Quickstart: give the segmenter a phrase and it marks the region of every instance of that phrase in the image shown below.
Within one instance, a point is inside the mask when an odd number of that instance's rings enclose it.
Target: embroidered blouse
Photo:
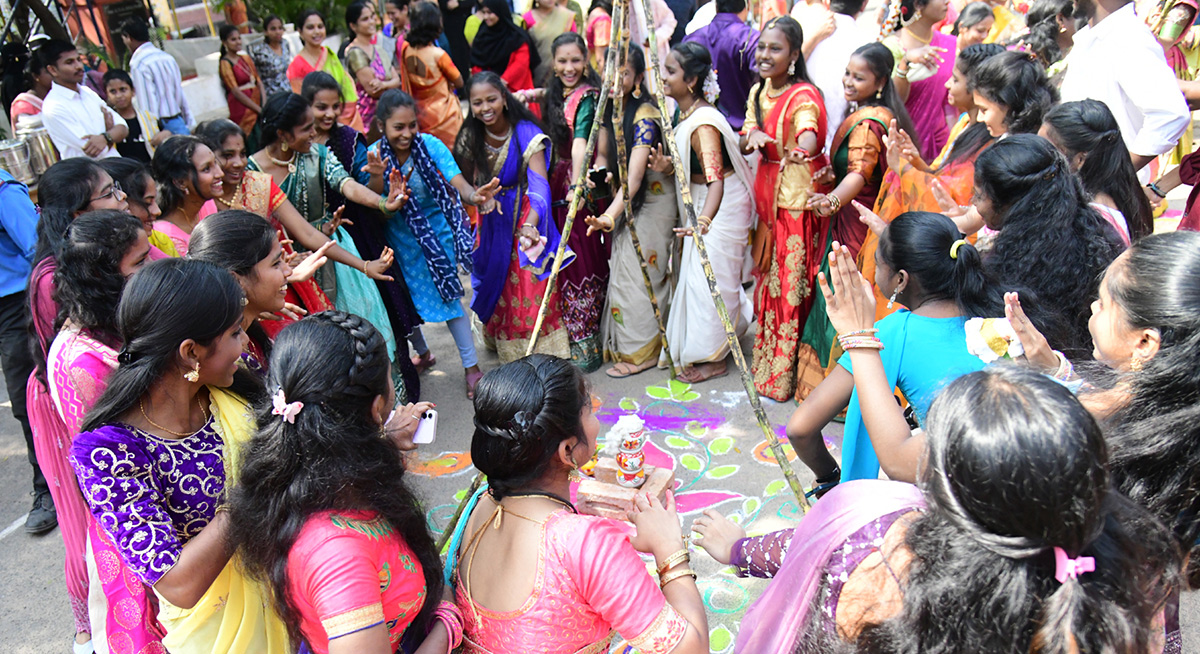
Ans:
[[[323,511],[309,517],[289,552],[287,567],[290,595],[300,615],[300,631],[314,654],[327,654],[330,641],[381,624],[386,624],[392,647],[397,648],[405,630],[421,610],[426,598],[425,580],[422,568],[412,551],[388,523],[373,512],[353,511]]]
[[[692,132],[690,153],[693,176],[700,175],[695,171],[702,171],[705,183],[710,183],[724,178],[724,171],[732,168],[732,161],[729,154],[726,150],[720,133],[716,128],[710,125],[700,125]]]
[[[213,519],[224,494],[226,478],[223,441],[215,426],[215,418],[211,418],[197,433],[177,440],[165,439],[127,425],[108,425],[77,435],[72,446],[71,458],[84,497],[93,516],[117,546],[124,561],[142,582],[152,586],[176,564],[185,543],[200,532]]]

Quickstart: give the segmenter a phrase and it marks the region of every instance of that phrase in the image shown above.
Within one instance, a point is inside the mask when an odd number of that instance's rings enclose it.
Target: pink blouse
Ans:
[[[380,624],[386,624],[393,648],[397,647],[405,630],[419,613],[426,599],[425,580],[421,565],[409,548],[388,523],[371,512],[324,511],[310,516],[289,552],[287,567],[290,595],[301,616],[300,631],[314,654],[328,654],[330,641]]]
[[[647,571],[646,565],[631,545],[626,530],[613,520],[561,511],[550,515],[542,525],[543,537],[539,548],[538,569],[532,594],[519,610],[497,613],[468,600],[461,583],[457,585],[456,600],[464,621],[464,651],[470,653],[542,652],[548,654],[607,652],[615,630],[642,654],[664,654],[673,650],[685,636],[689,624],[669,603]]]

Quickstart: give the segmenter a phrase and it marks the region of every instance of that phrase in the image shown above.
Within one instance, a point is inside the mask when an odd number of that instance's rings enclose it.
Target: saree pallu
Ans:
[[[839,183],[852,171],[862,175],[866,181],[854,201],[869,207],[875,203],[887,165],[884,138],[893,115],[885,107],[865,107],[850,115],[839,128],[834,138],[832,163]],[[829,320],[824,295],[815,291],[808,318],[801,332],[797,371],[799,381],[795,390],[795,399],[802,402],[827,375],[834,360],[837,334]],[[845,203],[833,217],[825,241],[820,249],[819,272],[829,276],[828,256],[835,241],[847,246],[853,256],[857,256],[869,230],[859,219],[858,213],[851,203]]]
[[[885,480],[861,480],[840,484],[823,497],[796,526],[782,565],[764,592],[748,609],[742,621],[734,648],[735,654],[784,654],[796,650],[797,638],[806,633],[809,619],[822,619],[821,615],[808,615],[831,556],[846,540],[873,520],[904,509],[921,510],[925,505],[923,494],[915,485]]]
[[[955,65],[955,55],[957,48],[956,37],[936,31],[935,30],[932,35],[931,45],[945,49],[942,63],[933,71],[923,67],[914,67],[909,70],[924,71],[929,75],[910,82],[910,91],[905,106],[912,120],[916,134],[911,135],[924,161],[932,161],[949,140],[949,127],[947,121],[947,112],[952,110],[945,85],[950,78]],[[898,62],[904,51],[900,48],[898,35],[893,35],[881,42],[895,54]]]
[[[581,26],[577,25],[575,15],[571,10],[555,5],[549,16],[539,19],[532,10],[526,12],[522,17],[528,32],[540,56],[540,62],[533,72],[534,76],[533,81],[535,85],[544,85],[553,65],[553,59],[551,49],[553,40],[566,32],[578,32]]]
[[[754,305],[759,325],[754,344],[752,369],[757,393],[778,401],[785,401],[795,393],[799,336],[808,317],[816,287],[815,275],[820,262],[816,257],[828,229],[828,220],[805,207],[813,188],[812,176],[824,165],[824,156],[799,166],[785,162],[787,152],[797,147],[799,137],[806,132],[815,132],[818,144],[824,143],[826,126],[823,103],[819,91],[810,84],[800,83],[791,86],[774,100],[761,126],[756,125],[754,106],[747,109],[748,130],[760,129],[774,140],[763,149],[753,191],[760,224],[755,229],[752,248],[757,280]],[[753,105],[755,94],[771,102],[766,92],[759,94],[752,89],[749,102]]]
[[[366,90],[357,79],[357,72],[365,67],[369,67],[376,80],[382,82],[388,78],[388,71],[376,46],[370,56],[359,47],[355,46],[346,50],[346,68],[354,79],[355,91],[357,95],[357,108],[366,132],[372,131],[378,99],[370,96]]]
[[[246,135],[250,134],[258,119],[258,114],[250,109],[234,96],[233,89],[241,90],[251,100],[261,106],[264,101],[259,92],[258,75],[253,62],[248,55],[238,53],[236,66],[223,59],[219,63],[219,71],[221,80],[226,89],[226,99],[231,121],[239,125]]]
[[[515,126],[508,142],[499,152],[491,167],[502,186],[496,197],[496,209],[479,217],[472,281],[473,293],[471,307],[484,325],[485,340],[493,342],[502,364],[524,357],[561,237],[551,215],[549,182],[527,166],[533,156],[543,157],[549,166],[548,138],[533,123],[521,122]],[[562,324],[559,292],[551,292],[535,352],[566,358],[570,356],[567,333]],[[528,221],[531,212],[537,216],[537,230],[548,241],[533,261],[520,249],[517,226]],[[561,270],[574,263],[574,254],[567,248]]]
[[[177,608],[159,595],[159,620],[167,632],[162,644],[173,654],[210,654],[214,652],[227,652],[231,654],[282,654],[292,651],[286,627],[274,610],[269,590],[243,575],[235,555],[192,609]],[[216,418],[216,426],[224,443],[227,488],[234,486],[239,468],[241,448],[253,435],[255,422],[252,409],[239,397],[221,389],[209,387],[211,412]]]
[[[754,203],[750,190],[752,180],[748,164],[739,154],[736,138],[724,116],[715,108],[706,106],[698,109],[676,127],[674,136],[680,153],[692,152],[691,135],[701,125],[711,126],[719,132],[734,169],[734,173],[724,178],[724,195],[708,232],[703,236],[714,275],[736,334],[742,335],[753,320],[753,309],[742,285],[745,256],[748,249],[750,228],[755,221]],[[683,241],[672,305],[666,328],[675,368],[682,369],[698,363],[723,361],[731,349],[725,331],[716,309],[693,237],[685,237]],[[690,188],[694,206],[703,207],[708,191],[708,185],[692,182]],[[690,180],[692,157],[685,154],[675,165],[683,167],[684,178]],[[664,353],[660,358],[659,367],[667,367]],[[681,193],[677,190],[677,203],[683,208]],[[687,214],[681,210],[681,221]]]
[[[303,50],[294,57],[287,69],[287,77],[293,93],[299,94],[305,77],[308,73],[320,71],[329,73],[338,83],[341,89],[340,93],[343,107],[339,120],[340,124],[347,125],[359,132],[365,132],[363,121],[358,109],[358,96],[354,81],[346,71],[334,52],[327,46],[323,46],[321,56],[315,66],[309,63],[304,57]]]
[[[436,46],[416,48],[404,41],[400,47],[400,70],[403,90],[411,95],[421,108],[418,117],[420,131],[435,136],[449,148],[453,149],[456,137],[464,121],[462,109],[458,96],[452,91],[452,84],[461,80],[462,76],[447,53]]]
[[[563,306],[563,315],[570,340],[571,357],[575,364],[586,372],[595,371],[603,361],[599,332],[602,312],[609,283],[609,247],[599,232],[588,236],[585,221],[590,211],[581,203],[568,238],[568,246],[576,254],[573,265],[563,270],[558,277]],[[593,87],[578,87],[565,99],[564,114],[572,137],[568,142],[555,144],[555,160],[549,176],[554,220],[560,234],[564,228],[571,196],[572,141],[582,133],[589,132],[593,123],[597,92]]]
[[[420,395],[420,382],[418,373],[410,358],[407,337],[422,322],[415,308],[398,256],[386,271],[393,281],[374,280],[393,332],[396,336],[396,355],[394,375],[402,381],[408,402],[417,402]],[[359,205],[346,201],[337,188],[329,190],[328,204],[332,206],[340,205],[345,207],[343,216],[350,219],[353,224],[343,224],[342,228],[349,235],[361,258],[368,261],[378,259],[388,245],[384,224],[378,215]],[[369,175],[361,170],[367,162],[367,149],[363,135],[344,125],[335,125],[328,138],[327,147],[347,171],[360,183],[364,184],[369,181]],[[398,393],[402,386],[397,384]]]

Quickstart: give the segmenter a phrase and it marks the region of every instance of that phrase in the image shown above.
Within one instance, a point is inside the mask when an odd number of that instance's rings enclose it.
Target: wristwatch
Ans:
[[[112,147],[114,144],[114,140],[106,130],[102,135],[105,140],[108,147]]]

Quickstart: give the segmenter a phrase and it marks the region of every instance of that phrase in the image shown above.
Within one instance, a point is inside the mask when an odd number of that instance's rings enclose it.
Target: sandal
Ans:
[[[466,395],[468,399],[473,400],[476,386],[484,374],[481,372],[466,373]]]
[[[412,357],[411,360],[419,375],[435,365],[437,361],[435,356],[430,349],[421,355]]]
[[[605,371],[605,374],[611,378],[620,379],[638,374],[654,366],[653,360],[641,367],[625,362],[618,362],[612,367]]]

